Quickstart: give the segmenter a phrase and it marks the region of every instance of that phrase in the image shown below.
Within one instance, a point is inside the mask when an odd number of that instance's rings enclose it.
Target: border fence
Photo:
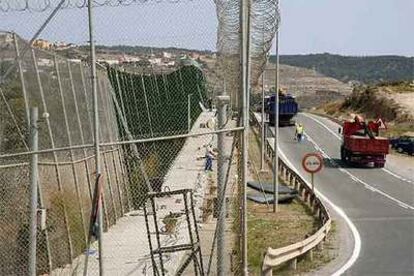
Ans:
[[[18,57],[17,68],[7,75],[1,87],[1,124],[0,147],[2,155],[0,169],[2,224],[1,238],[2,275],[25,274],[28,266],[29,220],[29,211],[30,189],[29,185],[30,155],[29,143],[28,108],[34,106],[39,108],[40,118],[38,122],[39,151],[48,151],[39,155],[38,166],[39,200],[39,217],[46,216],[47,220],[38,233],[38,273],[46,273],[70,263],[85,250],[94,184],[94,152],[91,146],[93,144],[92,99],[88,64],[78,61],[73,61],[48,52],[33,48],[13,33],[2,33],[1,62],[5,73],[13,65],[12,61]],[[105,176],[104,223],[106,230],[130,209],[130,203],[123,149],[119,145],[104,146],[101,153]],[[104,71],[98,73],[100,101],[100,133],[102,142],[111,142],[119,140],[118,124],[110,93],[111,86]],[[25,54],[21,53],[22,49],[26,50]]]
[[[161,1],[8,0],[0,2],[0,13],[28,11],[39,12],[53,10],[29,41],[12,32],[0,32],[0,275],[121,275],[142,274],[169,275],[186,270],[191,276],[197,269],[208,276],[216,265],[218,275],[247,274],[246,181],[250,84],[255,85],[266,60],[279,16],[274,1],[214,1],[218,20],[217,57],[209,60],[208,71],[193,60],[188,59],[165,71],[150,66],[106,65],[96,62],[93,7],[127,6],[135,4],[156,4]],[[88,53],[76,53],[76,59],[67,53],[41,49],[34,42],[58,11],[71,9],[88,8],[89,30]],[[177,200],[169,196],[180,190],[191,190],[191,199]],[[213,225],[214,231],[201,233],[197,250],[192,236],[205,228],[199,225]],[[194,263],[194,271],[183,258],[186,247],[190,249],[188,261]],[[208,259],[198,260],[195,251],[200,249]],[[194,212],[195,225],[189,225],[189,212]],[[30,114],[36,107],[39,115],[37,120]],[[148,198],[157,198],[157,203],[150,203]],[[163,199],[153,195],[159,192],[163,194]]]
[[[0,241],[1,275],[27,275],[29,271],[29,253],[31,228],[30,211],[32,169],[31,156],[38,155],[37,185],[39,199],[36,214],[36,274],[79,274],[85,271],[85,255],[93,256],[87,265],[88,274],[98,274],[99,261],[97,254],[98,244],[88,245],[91,219],[95,213],[94,201],[96,185],[94,139],[93,97],[90,82],[90,64],[84,61],[65,58],[54,53],[34,48],[15,34],[8,32],[0,34],[2,80],[1,89],[0,173],[1,193],[2,232]],[[232,270],[239,275],[242,269],[242,249],[236,241],[242,236],[241,195],[242,174],[240,149],[241,145],[240,120],[227,117],[221,128],[206,128],[207,123],[214,117],[213,104],[209,98],[206,77],[198,67],[190,64],[165,73],[144,72],[136,73],[120,68],[98,65],[97,78],[99,127],[102,170],[102,199],[104,236],[116,225],[135,211],[140,213],[145,205],[148,193],[166,188],[172,189],[174,185],[168,180],[177,169],[177,159],[193,139],[198,138],[197,150],[203,154],[205,145],[210,144],[217,148],[219,134],[231,134],[235,141],[226,154],[227,164],[226,183],[230,182],[231,210],[237,235],[230,237],[234,242]],[[30,147],[30,115],[27,111],[32,107],[39,108],[39,119],[36,126],[39,144],[37,151]],[[123,236],[106,239],[105,245],[116,250],[123,250],[122,244]],[[146,226],[142,220],[126,227],[136,227],[140,245],[147,239],[140,235]],[[212,210],[200,202],[198,206],[205,209],[197,214],[200,218]],[[105,252],[105,257],[106,267],[111,267],[111,252]],[[149,253],[146,245],[136,257],[144,257]],[[224,238],[216,236],[211,244],[214,251],[215,238]],[[211,259],[207,270],[211,271]],[[237,178],[230,177],[229,171]],[[213,193],[212,198],[218,197]]]

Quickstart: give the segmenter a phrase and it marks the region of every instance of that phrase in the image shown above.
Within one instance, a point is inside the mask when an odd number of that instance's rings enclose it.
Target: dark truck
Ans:
[[[283,126],[294,125],[295,122],[291,119],[298,113],[299,108],[298,104],[295,99],[295,97],[289,94],[279,93],[279,126]],[[269,97],[265,99],[265,111],[269,117],[269,124],[274,127],[275,123],[275,97],[275,93]]]
[[[379,137],[379,128],[382,123],[371,121],[367,123],[360,117],[356,115],[354,121],[344,121],[342,130],[343,138],[343,142],[341,146],[341,160],[347,163],[366,165],[373,162],[374,167],[380,168],[384,167],[386,160],[386,156],[389,152],[389,139],[384,137]],[[338,132],[342,132],[340,128]]]
[[[398,138],[395,138],[391,139],[390,144],[391,142],[391,147],[395,149],[396,151],[400,153],[404,153],[404,152],[410,155],[414,155],[414,134],[407,134],[409,135],[404,135]]]

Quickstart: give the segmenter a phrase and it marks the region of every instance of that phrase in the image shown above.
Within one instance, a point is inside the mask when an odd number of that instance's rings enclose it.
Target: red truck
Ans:
[[[343,136],[343,142],[341,146],[341,160],[347,163],[350,163],[362,165],[366,165],[373,162],[374,167],[381,168],[385,166],[386,156],[389,152],[389,139],[384,137],[379,137],[379,128],[382,122],[369,121],[367,124],[360,116],[356,116],[353,121],[344,121],[342,130]]]

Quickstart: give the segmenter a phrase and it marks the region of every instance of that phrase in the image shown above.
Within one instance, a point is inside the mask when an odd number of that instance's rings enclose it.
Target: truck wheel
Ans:
[[[341,147],[341,153],[340,151],[341,160],[342,162],[346,162],[346,158],[345,151],[343,147]]]
[[[400,147],[398,147],[397,150],[398,153],[403,153],[403,149]]]

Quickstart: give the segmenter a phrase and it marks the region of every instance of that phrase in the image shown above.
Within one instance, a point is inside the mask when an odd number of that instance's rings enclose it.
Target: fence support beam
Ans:
[[[280,20],[277,24],[276,33],[275,35],[276,39],[275,43],[276,49],[276,67],[275,74],[276,72],[275,81],[275,91],[276,89],[275,99],[274,116],[275,124],[274,122],[275,127],[274,152],[275,154],[273,183],[274,189],[274,199],[273,212],[278,212],[279,205],[278,207],[279,191],[278,193],[279,181],[278,177],[279,175],[278,171],[279,159],[278,149],[279,129],[279,24]],[[277,0],[276,14],[279,12],[279,0]]]
[[[93,99],[94,127],[94,133],[95,161],[96,179],[98,184],[95,188],[95,194],[103,189],[99,189],[100,181],[98,181],[101,174],[101,162],[99,142],[99,116],[97,88],[96,77],[96,60],[95,49],[93,17],[93,0],[88,0],[88,12],[89,34],[91,65],[91,83]],[[103,234],[103,214],[102,201],[101,194],[97,194],[98,198],[101,198],[98,201],[98,233],[99,255],[99,275],[102,276],[104,275]],[[86,258],[84,275],[87,275],[87,258]]]
[[[30,190],[31,195],[30,204],[30,224],[29,247],[29,276],[36,276],[36,259],[37,237],[37,210],[38,204],[38,156],[36,153],[31,155]],[[33,106],[30,110],[30,147],[32,151],[38,151],[38,130],[37,126],[38,116],[38,108]]]
[[[192,132],[191,131],[191,98],[192,94],[188,94],[187,97],[187,119],[188,129],[188,133]]]
[[[48,111],[45,99],[43,87],[41,80],[36,57],[34,49],[31,49],[32,57],[33,64],[35,69],[36,77],[41,98],[43,110],[44,114],[48,114]],[[52,261],[49,238],[49,230],[45,228],[45,234],[46,244],[48,256],[48,265],[49,271],[51,274],[53,268]],[[47,115],[45,119],[47,127],[49,139],[50,139],[51,147],[53,150],[55,147],[55,143],[54,143],[52,131],[49,118]],[[40,185],[38,185],[39,197],[40,208],[45,209],[42,190]],[[57,165],[55,165],[55,170],[58,183],[60,183],[60,177],[59,170]],[[56,152],[53,152],[53,157],[56,164],[58,161]]]
[[[249,114],[249,80],[250,82],[249,73],[249,38],[250,34],[249,29],[249,18],[250,0],[242,0],[240,10],[240,19],[241,41],[241,80],[239,92],[242,100],[243,128],[244,126],[242,141],[242,179],[241,183],[242,205],[241,215],[242,227],[241,233],[242,233],[241,251],[242,267],[242,271],[243,275],[248,275],[247,252],[247,197],[246,193],[247,173],[248,145]]]
[[[20,55],[19,47],[18,43],[17,36],[14,32],[13,37],[17,62],[18,66],[20,79],[24,102],[25,110],[26,125],[29,130],[30,126],[30,121],[29,106],[29,102],[27,94],[26,85],[25,85],[23,69],[22,62],[22,58]]]
[[[217,226],[217,276],[223,276],[227,274],[227,260],[226,260],[228,256],[225,252],[226,248],[225,244],[226,242],[225,232],[226,218],[226,189],[225,191],[226,183],[226,169],[225,164],[226,160],[224,142],[225,137],[225,133],[219,133],[217,142],[218,152],[217,175],[218,193],[217,201],[219,204],[219,208]],[[227,105],[229,101],[229,98],[226,94],[225,87],[224,83],[224,89],[223,94],[217,97],[218,109],[218,128],[221,129],[225,126],[227,116],[226,111]]]

